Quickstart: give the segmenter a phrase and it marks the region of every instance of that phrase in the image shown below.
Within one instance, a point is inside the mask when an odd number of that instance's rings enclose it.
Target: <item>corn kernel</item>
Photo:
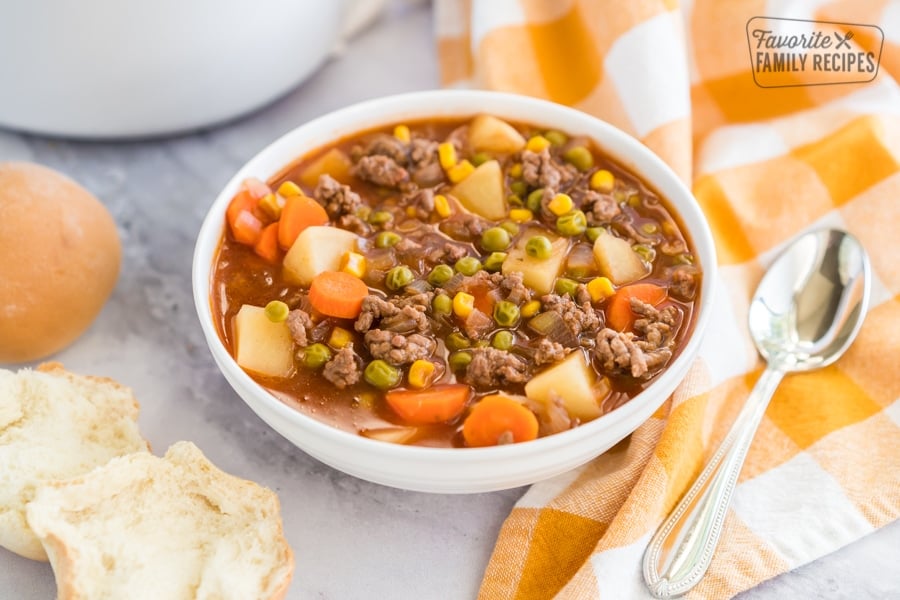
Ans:
[[[285,181],[278,187],[277,193],[285,198],[290,197],[302,195],[302,191],[300,187],[295,183],[291,181]]]
[[[518,223],[522,223],[530,221],[534,218],[532,211],[528,209],[524,208],[510,209],[509,215],[510,219]]]
[[[406,207],[405,212],[408,217],[412,218],[416,217],[417,213],[417,210],[415,206],[410,206]]]
[[[454,183],[459,183],[474,172],[475,168],[468,160],[463,160],[449,169],[447,173],[448,178]]]
[[[520,313],[523,318],[528,318],[532,317],[539,312],[542,303],[538,300],[532,300],[527,303],[521,308]]]
[[[339,349],[344,348],[345,346],[353,341],[353,336],[349,331],[341,327],[334,327],[329,337],[328,345],[334,348]]]
[[[450,142],[444,142],[439,145],[438,150],[440,164],[445,170],[449,170],[457,164],[458,160],[455,146]]]
[[[409,370],[408,377],[408,382],[411,387],[421,389],[428,387],[431,383],[435,372],[435,365],[431,361],[419,359],[414,361]]]
[[[523,173],[523,165],[520,163],[516,163],[510,167],[508,171],[509,176],[516,179],[521,177]]]
[[[448,199],[443,195],[439,194],[434,196],[434,202],[435,212],[442,218],[446,218],[450,216],[451,212],[450,205]]]
[[[280,218],[282,210],[286,202],[283,196],[269,193],[259,200],[259,209],[268,217],[273,221],[277,220]]]
[[[530,151],[535,153],[539,153],[550,146],[552,144],[548,139],[541,135],[535,135],[528,140],[526,144],[526,149]]]
[[[366,269],[366,258],[361,254],[354,252],[345,252],[341,259],[340,266],[341,271],[355,276],[361,278],[365,275]]]
[[[562,193],[557,193],[548,204],[547,207],[554,215],[561,216],[567,214],[573,209],[574,204],[572,199],[569,195]]]
[[[590,179],[590,187],[596,191],[607,192],[611,192],[615,184],[615,177],[609,170],[602,169],[595,172]]]
[[[596,302],[612,296],[615,292],[612,282],[606,277],[601,276],[593,279],[586,286],[588,292],[593,302]]]
[[[410,143],[410,132],[409,128],[405,125],[401,125],[397,125],[394,129],[393,134],[395,138],[404,143]]]
[[[462,318],[468,317],[472,312],[474,308],[474,296],[464,292],[457,292],[452,301],[453,311],[456,315]]]

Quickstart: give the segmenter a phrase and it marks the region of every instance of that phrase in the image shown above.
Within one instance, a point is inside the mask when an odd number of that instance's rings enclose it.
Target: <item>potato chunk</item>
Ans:
[[[633,282],[644,277],[649,273],[649,269],[638,254],[633,250],[627,241],[610,234],[601,234],[596,240],[593,247],[593,251],[600,273],[610,279],[612,283],[618,286]]]
[[[508,123],[491,115],[478,115],[472,121],[469,128],[469,146],[476,152],[511,153],[522,149],[526,143],[524,137],[512,126]]]
[[[243,305],[234,319],[235,347],[235,355],[237,363],[246,370],[275,377],[288,377],[293,369],[293,341],[286,322],[273,323],[265,314],[265,308],[251,305]]]
[[[357,236],[353,233],[336,227],[320,226],[310,226],[303,230],[286,254],[283,263],[285,277],[292,282],[301,285],[308,286],[317,274],[327,271],[339,271],[341,257],[347,252],[354,251],[356,247]]]
[[[602,378],[598,383],[594,372],[581,350],[574,350],[563,360],[540,373],[530,380],[525,387],[526,396],[532,400],[546,404],[550,402],[553,395],[560,397],[569,415],[585,423],[601,415],[601,402],[610,391],[608,379]]]
[[[499,162],[495,160],[490,160],[477,167],[474,172],[452,188],[451,193],[465,209],[491,220],[499,220],[505,218],[508,212],[503,187],[503,175]]]
[[[566,257],[569,243],[566,238],[557,237],[544,230],[538,229],[532,229],[524,233],[514,247],[509,250],[507,256],[502,265],[502,273],[506,274],[517,271],[522,273],[524,284],[533,289],[539,294],[546,294],[552,291],[555,279],[559,274]],[[550,239],[552,248],[550,257],[545,259],[534,258],[528,255],[525,249],[526,243],[534,235],[544,235]]]
[[[348,156],[341,150],[336,148],[332,148],[306,166],[299,176],[300,182],[313,189],[317,184],[320,176],[325,173],[330,174],[333,178],[342,183],[347,183],[350,176],[350,172],[351,162]]]

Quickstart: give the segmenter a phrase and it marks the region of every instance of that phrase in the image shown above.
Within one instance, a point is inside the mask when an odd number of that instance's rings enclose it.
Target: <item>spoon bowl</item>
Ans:
[[[870,282],[868,258],[861,244],[850,234],[838,230],[826,229],[810,232],[797,239],[766,272],[757,289],[749,309],[749,330],[758,350],[767,363],[786,372],[810,370],[827,366],[839,358],[854,339],[862,323]]]
[[[650,541],[643,560],[644,580],[656,598],[671,598],[682,595],[699,583],[708,568],[723,528],[724,521],[746,454],[772,395],[786,373],[812,370],[830,365],[844,353],[859,332],[869,303],[871,272],[868,256],[859,241],[846,231],[823,229],[804,234],[791,244],[777,257],[760,282],[750,304],[748,326],[755,345],[767,364],[740,413],[717,451],[674,510],[664,521]]]

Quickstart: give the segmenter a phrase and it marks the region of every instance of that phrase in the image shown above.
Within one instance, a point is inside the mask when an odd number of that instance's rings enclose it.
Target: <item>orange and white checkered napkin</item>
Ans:
[[[873,303],[859,339],[836,365],[817,372],[786,377],[775,395],[748,456],[718,550],[707,576],[688,598],[726,598],[841,547],[900,517],[900,178],[900,0],[774,3],[758,0],[628,0],[436,0],[436,23],[443,84],[520,92],[571,105],[605,119],[640,138],[689,182],[713,229],[720,263],[715,315],[697,363],[673,397],[626,441],[582,468],[529,488],[504,524],[483,580],[481,598],[648,598],[640,574],[641,557],[651,534],[685,491],[723,437],[763,368],[745,326],[750,296],[774,254],[801,231],[826,225],[846,228],[864,242],[874,267]],[[763,88],[755,83],[746,31],[749,19],[759,16],[876,25],[884,32],[883,43],[874,29],[837,25],[839,31],[857,30],[841,51],[880,53],[880,69],[871,83]],[[794,84],[822,83],[829,72],[791,74]]]

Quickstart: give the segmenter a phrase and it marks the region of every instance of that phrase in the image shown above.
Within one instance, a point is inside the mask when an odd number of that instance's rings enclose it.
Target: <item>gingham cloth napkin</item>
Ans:
[[[543,97],[597,115],[638,137],[689,182],[712,227],[720,263],[714,319],[698,360],[672,398],[632,436],[586,466],[530,488],[504,523],[481,585],[482,599],[585,598],[648,598],[640,573],[642,555],[652,533],[686,490],[723,437],[763,368],[746,328],[749,299],[764,270],[784,244],[806,230],[828,225],[845,228],[864,241],[874,269],[873,302],[860,336],[837,365],[813,373],[787,376],[778,388],[748,455],[719,546],[707,576],[688,598],[726,598],[847,544],[900,517],[900,87],[900,0],[766,3],[762,0],[628,0],[436,0],[438,51],[444,85],[484,87]],[[877,76],[869,83],[760,88],[770,73],[756,73],[748,20],[760,16],[874,25],[884,31],[883,43],[874,27],[835,26],[843,42],[840,52],[872,52],[881,59]],[[840,74],[826,72],[787,74],[793,84],[821,83]],[[798,23],[809,31],[830,26]]]

